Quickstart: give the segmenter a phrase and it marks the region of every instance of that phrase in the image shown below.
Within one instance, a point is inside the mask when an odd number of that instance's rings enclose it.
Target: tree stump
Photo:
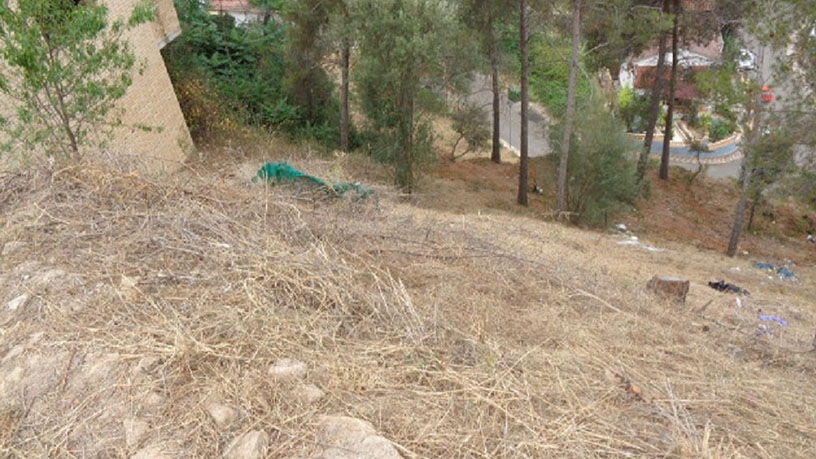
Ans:
[[[671,299],[679,303],[685,303],[686,297],[689,290],[690,283],[688,280],[680,278],[663,276],[655,276],[647,283],[647,289],[663,297]]]

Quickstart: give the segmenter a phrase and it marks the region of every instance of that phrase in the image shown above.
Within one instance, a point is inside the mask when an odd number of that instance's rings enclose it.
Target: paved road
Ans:
[[[511,146],[518,155],[520,149],[521,103],[509,103],[504,92],[501,96],[500,136],[507,146]],[[549,132],[548,127],[548,120],[541,114],[531,108],[529,112],[529,119],[528,152],[530,157],[538,157],[548,155],[551,151],[548,139]],[[488,116],[492,117],[492,94],[490,78],[478,74],[471,85],[471,93],[468,100],[483,107]]]
[[[520,148],[520,103],[509,103],[504,92],[501,96],[501,111],[500,136],[506,147],[511,147],[517,155]],[[545,156],[551,153],[551,148],[548,140],[550,121],[547,117],[531,107],[529,114],[530,122],[529,137],[529,157],[538,157]],[[469,101],[483,107],[488,116],[492,116],[492,95],[490,79],[483,75],[477,75],[471,86],[471,93],[468,98]],[[741,158],[731,162],[723,164],[709,164],[707,174],[711,178],[738,177],[741,163]],[[736,147],[727,146],[721,152],[704,154],[701,156],[720,156],[733,153]],[[670,164],[680,166],[692,170],[696,170],[696,164],[673,160]],[[662,151],[662,142],[654,142],[652,151],[658,153]],[[682,148],[678,150],[681,156],[688,156],[688,152]]]

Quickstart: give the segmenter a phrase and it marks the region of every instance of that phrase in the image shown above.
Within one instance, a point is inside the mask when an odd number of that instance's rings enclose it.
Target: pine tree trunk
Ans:
[[[657,120],[660,110],[660,103],[663,91],[663,72],[665,65],[666,42],[667,40],[666,34],[662,33],[659,38],[658,51],[659,55],[658,58],[654,83],[652,90],[649,109],[649,118],[644,142],[644,146],[639,158],[637,168],[637,182],[642,182],[648,166],[648,159],[651,151]],[[667,14],[668,10],[669,0],[663,0],[663,12]]]
[[[580,10],[581,4],[580,0],[572,0],[572,49],[568,90],[566,114],[562,140],[562,145],[558,176],[557,207],[560,212],[567,211],[567,172],[572,131],[575,118],[576,90],[576,82],[577,78],[580,40]]]
[[[528,170],[529,166],[528,149],[528,81],[529,73],[528,50],[528,35],[527,4],[527,0],[520,0],[520,35],[521,61],[521,128],[520,151],[520,171],[518,195],[518,204],[525,206],[528,204]]]
[[[350,45],[344,40],[342,51],[341,74],[341,112],[340,135],[340,146],[342,151],[349,151],[349,130],[350,126],[349,109],[349,78],[350,56]]]
[[[659,178],[663,180],[668,180],[669,176],[668,169],[670,156],[671,140],[673,137],[673,115],[675,104],[675,96],[678,74],[678,52],[680,3],[679,0],[673,0],[673,10],[674,16],[672,34],[672,63],[670,81],[670,90],[668,96],[668,109],[665,124],[664,137],[659,174]]]
[[[742,192],[737,206],[727,251],[727,254],[730,258],[735,256],[738,244],[741,234],[743,226],[745,212],[748,198],[748,194],[752,172],[750,169],[746,169],[744,174]]]
[[[749,217],[747,227],[747,231],[751,231],[753,225],[755,214],[755,212],[759,202],[759,198],[758,197],[753,199],[752,200],[751,206],[749,212]]]
[[[756,107],[751,114],[753,118],[752,122],[748,123],[751,128],[750,136],[747,144],[743,147],[744,156],[743,160],[742,193],[738,202],[730,236],[727,255],[732,258],[736,253],[739,240],[743,228],[744,216],[747,205],[753,172],[753,168],[752,164],[753,160],[754,150],[761,137],[762,125],[762,114],[760,110],[762,102],[759,94],[754,102]]]
[[[490,58],[492,74],[492,84],[493,100],[492,104],[493,114],[492,151],[491,156],[491,160],[496,163],[501,163],[500,117],[500,91],[499,80],[498,41],[495,33],[493,21],[493,14],[492,12],[489,21],[490,45]]]

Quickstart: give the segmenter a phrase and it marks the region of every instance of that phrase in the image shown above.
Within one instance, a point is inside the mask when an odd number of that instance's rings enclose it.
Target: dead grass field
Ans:
[[[260,164],[259,154],[238,145],[172,178],[153,181],[84,164],[47,175],[33,171],[0,175],[0,244],[18,240],[26,245],[0,258],[0,453],[4,457],[128,457],[141,448],[155,446],[168,457],[220,457],[234,437],[250,430],[264,430],[271,438],[268,458],[309,458],[321,449],[314,427],[320,414],[345,414],[369,421],[408,458],[637,457],[672,458],[816,458],[816,352],[811,352],[816,324],[816,268],[806,265],[794,267],[803,284],[784,283],[752,268],[753,258],[730,258],[664,239],[659,254],[620,245],[616,235],[580,230],[493,208],[441,210],[411,203],[382,184],[381,172],[360,160],[305,155],[284,144],[276,153],[311,173],[336,180],[357,179],[375,184],[376,200],[328,199],[323,193],[289,187],[270,188],[246,182]],[[307,381],[326,392],[316,403],[303,400],[294,384],[269,378],[268,367],[282,357],[308,363]],[[643,287],[653,274],[684,276],[692,283],[687,305],[679,306],[653,297]],[[229,428],[217,428],[203,406],[213,399],[237,408],[239,419]],[[752,292],[738,305],[734,296],[708,289],[705,282],[723,278]],[[784,317],[791,325],[758,337],[759,312]],[[122,423],[136,419],[147,423],[148,430],[129,446]],[[14,312],[4,305],[23,293],[30,298]]]

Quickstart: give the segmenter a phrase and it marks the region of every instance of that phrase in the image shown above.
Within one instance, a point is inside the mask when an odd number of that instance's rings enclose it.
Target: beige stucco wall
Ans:
[[[117,103],[119,117],[126,126],[138,124],[161,128],[160,131],[147,132],[126,128],[117,128],[104,152],[90,151],[85,154],[93,156],[101,153],[105,157],[151,173],[158,173],[178,169],[192,150],[193,144],[160,52],[160,48],[179,35],[181,31],[172,0],[152,0],[158,5],[158,16],[154,22],[142,25],[131,31],[126,36],[143,69],[143,73],[134,75],[133,83],[124,97]],[[109,20],[128,17],[133,7],[139,0],[105,0],[109,7]],[[0,112],[11,113],[12,104],[0,98]]]
[[[110,153],[132,160],[151,171],[171,170],[180,166],[192,149],[193,144],[160,52],[161,47],[180,34],[181,29],[171,0],[154,0],[158,6],[158,17],[153,23],[143,25],[129,32],[128,39],[136,55],[144,64],[144,72],[134,77],[133,84],[126,95],[118,104],[124,111],[122,118],[125,125],[141,124],[161,127],[161,132],[147,132],[122,129],[115,133],[109,149]],[[108,0],[111,18],[127,17],[138,0]]]

